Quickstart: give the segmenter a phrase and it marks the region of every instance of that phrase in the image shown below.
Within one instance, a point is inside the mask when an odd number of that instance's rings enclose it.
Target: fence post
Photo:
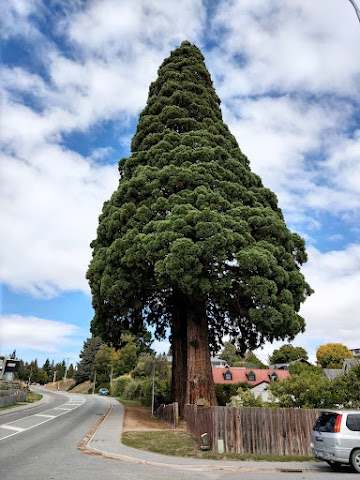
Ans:
[[[174,423],[174,428],[177,428],[179,424],[179,413],[178,402],[174,402],[173,405],[174,413],[173,411]]]

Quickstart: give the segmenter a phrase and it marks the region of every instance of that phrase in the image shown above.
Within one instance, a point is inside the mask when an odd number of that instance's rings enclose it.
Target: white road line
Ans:
[[[66,403],[55,408],[50,408],[44,412],[49,412],[55,410],[59,410],[62,412],[57,415],[53,415],[42,413],[30,415],[19,420],[14,421],[7,424],[0,425],[0,428],[8,429],[14,432],[0,439],[0,441],[8,438],[21,432],[29,430],[61,416],[69,412],[74,410],[85,403],[86,399],[84,397],[80,397],[80,399],[78,399],[78,403],[74,403],[74,399],[70,400]],[[44,417],[44,420],[37,423],[26,428],[20,427],[13,425],[15,423],[21,422],[25,420],[34,417]]]
[[[56,418],[56,416],[54,415],[38,414],[33,415],[35,416],[42,417],[52,418]]]
[[[8,425],[1,425],[0,427],[5,429],[14,430],[18,432],[20,432],[26,430],[25,428],[19,427]]]

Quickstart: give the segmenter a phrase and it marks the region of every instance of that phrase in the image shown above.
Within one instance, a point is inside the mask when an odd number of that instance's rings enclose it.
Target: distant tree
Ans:
[[[79,356],[81,360],[80,361],[77,370],[75,374],[75,380],[77,384],[93,379],[95,362],[96,355],[102,343],[101,337],[93,337],[86,340],[84,343],[83,349]]]
[[[135,368],[131,373],[134,378],[143,377],[152,377],[155,371],[156,377],[163,380],[168,378],[171,370],[169,364],[168,364],[166,355],[156,355],[156,356],[145,353],[141,353],[139,357]]]
[[[91,325],[92,332],[116,346],[123,330],[130,330],[135,334],[146,322],[154,327],[156,336],[161,339],[170,328],[173,356],[172,381],[174,398],[182,408],[186,403],[196,403],[197,399],[204,398],[211,404],[216,404],[216,399],[209,352],[218,352],[225,334],[235,342],[242,353],[257,348],[267,341],[291,339],[305,328],[305,321],[298,313],[301,305],[312,292],[299,268],[307,259],[304,240],[287,228],[275,194],[263,186],[261,179],[251,171],[249,162],[223,120],[219,100],[199,49],[185,40],[160,66],[157,79],[150,86],[147,104],[140,115],[137,130],[131,144],[131,157],[119,161],[120,180],[117,189],[103,207],[96,238],[92,243],[93,255],[87,274],[92,293],[95,315]]]
[[[54,366],[51,365],[49,358],[47,358],[42,367],[44,371],[45,371],[48,378],[49,383],[50,382],[53,380],[53,376],[54,370],[53,371]]]
[[[112,373],[116,377],[116,373],[114,371],[116,367],[116,363],[119,356],[114,347],[103,344],[101,344],[96,354],[95,359],[95,365],[98,385],[102,384],[106,384],[110,382],[110,377]]]
[[[307,363],[297,362],[289,366],[289,373],[292,375],[298,375],[310,373],[322,374],[322,370],[315,366]]]
[[[115,367],[116,375],[123,375],[132,371],[135,367],[137,363],[138,359],[139,351],[139,347],[136,343],[136,338],[133,336],[128,334],[124,335],[124,333],[121,337],[122,347],[118,352],[118,356]]]
[[[342,368],[343,363],[344,359],[353,357],[353,353],[344,345],[339,343],[328,343],[320,346],[319,347],[316,352],[316,357],[319,364],[324,368]]]
[[[255,368],[265,369],[268,368],[253,352],[246,352],[244,356],[245,366],[249,366],[250,365]]]
[[[220,355],[219,356],[220,359],[224,360],[227,364],[228,365],[232,367],[240,366],[243,360],[241,355],[238,352],[236,347],[233,343],[229,342],[226,342]]]
[[[56,379],[57,381],[62,380],[65,376],[66,367],[66,363],[65,360],[61,360],[63,361],[56,363],[54,369],[56,372]]]
[[[274,350],[273,354],[269,358],[269,364],[288,363],[302,358],[306,360],[308,359],[308,355],[305,349],[301,347],[295,347],[290,344],[284,344],[278,349]]]
[[[71,378],[70,379],[74,378],[75,371],[74,367],[75,366],[71,363],[68,368],[67,371],[67,378]]]
[[[28,364],[22,360],[20,358],[19,367],[18,376],[19,380],[26,381],[27,381],[29,376],[28,373]]]

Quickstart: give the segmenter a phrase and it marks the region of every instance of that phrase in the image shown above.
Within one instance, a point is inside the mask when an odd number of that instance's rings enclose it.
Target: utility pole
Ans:
[[[110,368],[110,390],[112,390],[113,382],[113,366],[111,363]]]
[[[96,380],[96,368],[94,371],[94,380],[92,394],[96,393],[95,392]]]

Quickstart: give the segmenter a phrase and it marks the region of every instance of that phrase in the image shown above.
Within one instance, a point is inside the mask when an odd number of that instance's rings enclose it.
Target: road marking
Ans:
[[[44,413],[40,413],[27,416],[19,420],[14,421],[6,424],[0,425],[0,429],[1,428],[13,431],[8,435],[4,437],[0,438],[0,441],[8,438],[19,433],[26,431],[41,425],[55,419],[72,411],[84,404],[86,400],[83,396],[78,399],[71,399],[66,403],[57,407],[48,409]],[[43,417],[42,419],[38,418],[38,421],[30,426],[22,427],[13,425],[17,423],[22,423],[29,424],[28,420],[32,419],[36,420],[36,417]],[[56,410],[61,411],[56,415],[47,414],[46,412],[50,412]]]
[[[8,425],[1,425],[0,427],[5,429],[14,430],[18,432],[20,432],[26,430],[25,428],[19,427]]]
[[[44,417],[49,418],[56,418],[56,415],[52,415],[40,414],[35,414],[34,416]]]

